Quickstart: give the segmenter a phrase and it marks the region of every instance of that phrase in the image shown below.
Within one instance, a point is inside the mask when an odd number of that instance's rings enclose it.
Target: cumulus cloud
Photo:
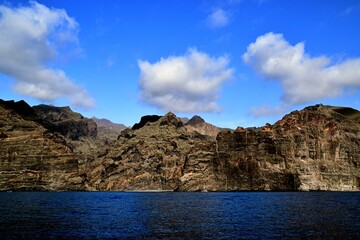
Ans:
[[[207,19],[208,25],[213,28],[217,28],[226,26],[229,22],[229,13],[220,8],[217,9],[214,9]]]
[[[150,63],[147,61],[138,60],[138,65],[140,69],[140,76],[139,85],[141,92],[141,99],[147,103],[166,111],[183,112],[206,112],[219,111],[216,101],[218,98],[220,88],[224,82],[232,77],[233,70],[228,67],[229,60],[225,55],[217,58],[212,57],[195,49],[189,49],[185,55],[179,56],[171,56],[154,63]]]
[[[4,5],[0,6],[0,72],[11,77],[16,80],[14,90],[20,94],[38,99],[44,101],[52,101],[61,97],[66,97],[70,99],[72,104],[75,106],[88,108],[94,106],[94,101],[85,90],[78,86],[61,70],[49,66],[50,61],[55,59],[59,53],[57,52],[58,48],[73,45],[77,48],[77,40],[78,24],[73,18],[69,17],[64,10],[56,9],[50,9],[45,6],[34,1],[30,1],[30,6],[24,7],[12,8]]]
[[[257,38],[255,42],[250,44],[247,48],[247,52],[243,56],[243,60],[266,78],[278,81],[281,83],[284,92],[282,98],[283,102],[293,105],[307,103],[329,97],[337,97],[343,94],[350,89],[358,90],[360,87],[360,58],[352,59],[336,63],[332,63],[330,58],[325,56],[312,57],[305,53],[303,41],[292,46],[285,40],[282,34],[268,33]]]

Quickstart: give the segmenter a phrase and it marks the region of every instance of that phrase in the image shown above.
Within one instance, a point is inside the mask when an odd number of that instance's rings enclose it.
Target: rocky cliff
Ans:
[[[81,114],[73,112],[69,107],[58,107],[46,105],[40,105],[32,107],[32,108],[40,120],[38,122],[51,131],[57,132],[66,137],[73,140],[79,140],[80,137],[88,137],[86,136],[97,137],[97,125],[92,119],[84,118]]]
[[[234,131],[221,131],[215,137],[195,129],[204,125],[204,120],[199,117],[193,118],[185,124],[171,112],[164,116],[146,116],[131,129],[124,129],[115,141],[103,141],[98,137],[96,124],[67,108],[59,108],[45,105],[30,107],[24,102],[0,101],[0,190],[128,190],[213,191],[264,190],[292,191],[303,190],[360,190],[360,113],[356,109],[318,105],[290,113],[273,125],[268,124],[264,127],[247,129],[239,127]]]
[[[74,153],[64,136],[52,129],[48,129],[43,126],[41,117],[36,114],[35,110],[28,105],[23,101],[17,102],[0,100],[0,190],[80,190],[84,190],[83,178],[79,167],[79,163],[83,157]]]
[[[202,135],[196,132],[188,132],[181,121],[173,113],[169,113],[163,117],[159,117],[157,121],[148,121],[142,120],[143,124],[139,125],[132,129],[127,129],[122,132],[118,139],[103,155],[98,157],[101,161],[92,166],[92,170],[89,175],[90,183],[96,190],[158,190],[181,191],[196,191],[206,189],[215,190],[219,188],[213,168],[213,162],[215,158],[215,140],[207,136]],[[145,119],[154,119],[154,117],[149,117]]]
[[[218,158],[221,163],[221,169],[226,175],[227,190],[334,190],[360,190],[360,132],[359,111],[349,108],[334,107],[317,105],[300,111],[295,111],[287,115],[275,124],[256,129],[247,129],[239,128],[233,132],[221,132],[217,137],[217,148]]]
[[[122,132],[115,144],[101,157],[101,164],[97,163],[94,171],[90,174],[92,181],[91,185],[100,190],[162,190],[195,191],[205,190],[214,191],[263,190],[289,191],[306,190],[359,190],[360,177],[359,164],[360,155],[359,148],[360,141],[359,112],[353,109],[317,105],[303,110],[293,112],[274,124],[258,128],[245,129],[240,127],[234,131],[223,131],[218,134],[216,139],[199,133],[193,129],[189,130],[177,117],[170,113],[156,121],[146,122],[139,128]],[[195,125],[204,123],[202,119],[198,118],[189,123]]]

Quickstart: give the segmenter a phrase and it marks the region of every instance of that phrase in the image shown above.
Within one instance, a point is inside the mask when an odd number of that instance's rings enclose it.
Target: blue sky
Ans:
[[[0,98],[17,100],[24,99],[31,105],[43,103],[59,106],[69,105],[75,110],[88,117],[96,116],[131,126],[144,114],[164,114],[170,110],[181,116],[201,115],[206,121],[222,127],[251,126],[261,126],[267,122],[273,123],[288,112],[318,103],[347,106],[360,109],[360,2],[348,0],[308,1],[252,0],[193,1],[189,0],[88,1],[52,0],[24,1],[0,1]]]

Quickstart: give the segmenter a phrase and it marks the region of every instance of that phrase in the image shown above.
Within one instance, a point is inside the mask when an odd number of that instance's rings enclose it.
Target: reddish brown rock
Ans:
[[[295,111],[287,115],[272,126],[268,125],[261,129],[243,129],[232,132],[222,132],[217,136],[218,154],[221,165],[219,169],[227,176],[222,180],[226,182],[227,190],[344,190],[348,191],[360,189],[360,173],[359,169],[360,159],[360,146],[359,141],[360,137],[359,112],[354,109],[318,105],[299,111]]]
[[[0,138],[0,190],[4,191],[35,190],[41,190],[45,191],[52,190],[85,190],[84,184],[79,169],[79,161],[81,157],[76,155],[66,143],[66,139],[58,133],[49,131],[36,121],[25,119],[31,117],[32,119],[36,118],[33,111],[31,111],[27,104],[20,103],[23,109],[13,102],[8,103],[1,100],[0,105],[0,131],[4,137]]]
[[[204,189],[215,190],[219,189],[213,169],[215,141],[196,132],[190,133],[183,127],[183,123],[173,113],[169,113],[155,122],[149,122],[141,128],[135,130],[127,129],[122,132],[117,140],[109,149],[108,153],[98,159],[102,160],[100,164],[96,163],[91,167],[94,170],[90,172],[91,180],[90,184],[98,190],[156,190],[179,191],[199,191]]]
[[[185,124],[171,112],[152,121],[144,121],[140,128],[123,130],[115,141],[104,141],[97,136],[96,124],[67,108],[59,108],[50,106],[30,107],[24,102],[0,101],[0,190],[125,190],[214,191],[263,190],[291,191],[304,190],[326,190],[347,191],[360,190],[360,113],[356,109],[318,105],[290,113],[273,125],[268,124],[259,128],[246,128],[239,127],[234,131],[228,130],[218,133],[216,139],[209,134],[201,134],[200,127],[205,123],[199,116]],[[189,132],[189,127],[195,128]]]

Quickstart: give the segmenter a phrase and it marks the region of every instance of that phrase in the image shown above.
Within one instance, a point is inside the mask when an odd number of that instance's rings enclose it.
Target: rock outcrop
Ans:
[[[154,122],[148,122],[143,127],[135,129],[127,129],[122,132],[116,142],[112,145],[104,156],[100,156],[101,160],[101,164],[92,166],[93,171],[90,173],[91,183],[97,190],[157,190],[180,191],[199,191],[205,189],[215,190],[219,189],[213,169],[213,162],[215,158],[215,140],[195,132],[187,132],[182,123],[173,113],[169,113]]]
[[[75,154],[66,141],[65,137],[59,133],[45,128],[40,122],[42,121],[32,108],[23,101],[17,102],[0,100],[0,130],[1,134],[0,141],[0,190],[4,191],[35,190],[40,190],[44,191],[49,190],[85,190],[84,184],[84,180],[79,169],[79,163],[83,157]]]
[[[226,190],[334,190],[343,191],[360,190],[360,136],[359,111],[352,109],[318,105],[299,111],[295,111],[287,115],[275,124],[256,129],[247,129],[239,128],[233,132],[221,132],[217,137],[217,148],[218,158],[221,163],[221,171],[225,173]]]
[[[140,122],[133,125],[132,129],[135,130],[139,129],[143,127],[148,123],[154,122],[158,121],[161,117],[162,116],[154,115],[148,115],[141,117],[141,118]]]
[[[79,140],[80,137],[88,137],[86,136],[97,137],[97,125],[92,119],[84,118],[81,114],[73,112],[69,107],[58,107],[46,105],[39,105],[33,107],[34,111],[40,119],[40,123],[45,127],[51,131],[57,132],[66,137],[73,140]]]

